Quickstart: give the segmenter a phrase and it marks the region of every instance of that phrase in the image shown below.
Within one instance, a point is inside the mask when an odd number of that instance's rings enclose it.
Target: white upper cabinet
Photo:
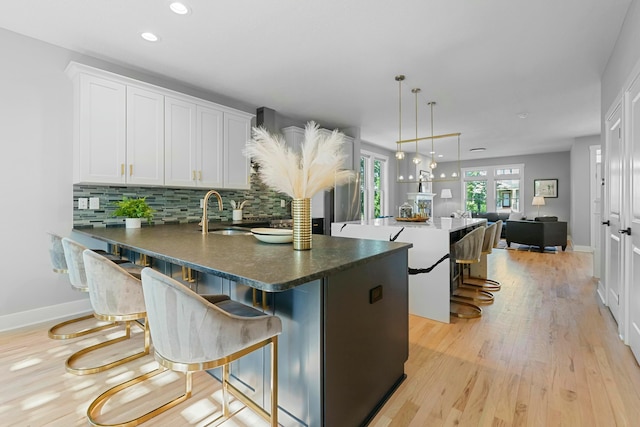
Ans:
[[[164,95],[132,86],[127,86],[127,102],[126,109],[127,113],[126,150],[126,183],[141,185],[164,185]]]
[[[245,147],[247,142],[251,137],[251,119],[245,115],[242,115],[226,112],[224,114],[224,155],[226,167],[224,171],[224,184],[225,188],[241,189],[250,189],[250,164],[249,160],[243,153]]]
[[[224,176],[223,172],[225,168],[231,166],[225,164],[224,156],[223,119],[224,113],[219,110],[199,105],[197,108],[197,146],[198,186],[202,187],[211,188],[227,187],[224,182]]]
[[[126,160],[126,86],[109,80],[87,75],[80,75],[75,82],[76,90],[76,101],[75,108],[76,120],[74,124],[74,182],[113,183],[124,183],[126,177],[124,167]]]
[[[197,98],[73,62],[66,69],[74,84],[75,93],[74,148],[74,183],[157,185],[184,187],[250,189],[249,162],[242,152],[250,136],[252,115]]]
[[[197,168],[196,164],[197,156],[196,125],[196,104],[171,97],[165,97],[165,104],[165,184],[179,186],[197,186]]]

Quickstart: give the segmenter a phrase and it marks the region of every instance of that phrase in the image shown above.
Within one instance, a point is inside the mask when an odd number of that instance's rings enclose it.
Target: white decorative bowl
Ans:
[[[263,228],[252,228],[251,231],[255,238],[263,242],[270,243],[289,243],[293,241],[293,230],[289,229]]]

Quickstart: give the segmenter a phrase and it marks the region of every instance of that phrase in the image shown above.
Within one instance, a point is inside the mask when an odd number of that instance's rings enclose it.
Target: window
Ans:
[[[385,195],[387,188],[387,166],[388,158],[384,156],[363,150],[361,154],[360,168],[361,178],[361,219],[369,219],[384,216],[388,210]]]
[[[463,169],[463,193],[465,198],[464,205],[467,211],[483,213],[489,211],[501,212],[520,211],[520,183],[524,177],[524,165],[507,165],[503,166],[496,166],[477,168],[469,168]]]

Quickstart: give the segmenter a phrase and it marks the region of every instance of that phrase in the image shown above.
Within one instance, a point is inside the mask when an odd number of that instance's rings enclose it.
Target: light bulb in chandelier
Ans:
[[[431,169],[435,169],[437,166],[437,162],[436,164],[435,160],[432,160],[430,164],[429,165],[429,166]]]
[[[396,159],[400,160],[405,158],[405,153],[402,151],[396,151],[395,155]]]
[[[416,163],[416,165],[421,163],[421,159],[417,156],[415,156],[412,160],[415,165]]]

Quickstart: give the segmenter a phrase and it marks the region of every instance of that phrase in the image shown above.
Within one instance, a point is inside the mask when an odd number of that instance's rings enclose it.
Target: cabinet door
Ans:
[[[198,178],[196,124],[197,120],[195,104],[166,96],[165,101],[165,185],[171,185],[189,187],[197,186]]]
[[[248,158],[242,153],[247,143],[251,136],[251,120],[249,117],[224,112],[224,163],[225,167],[224,172],[224,187],[236,189],[250,189],[250,164]]]
[[[223,175],[224,167],[223,116],[223,112],[219,110],[199,105],[197,107],[197,132],[198,186],[209,188],[219,188],[223,187],[224,179]]]
[[[127,157],[127,183],[131,184],[152,185],[164,185],[164,96],[160,94],[132,86],[127,86]]]
[[[74,178],[76,182],[119,184],[125,182],[124,168],[125,162],[126,86],[122,84],[89,75],[80,74],[80,84],[79,103],[77,112],[79,121],[76,129],[78,133],[75,144],[76,166],[77,174]]]

